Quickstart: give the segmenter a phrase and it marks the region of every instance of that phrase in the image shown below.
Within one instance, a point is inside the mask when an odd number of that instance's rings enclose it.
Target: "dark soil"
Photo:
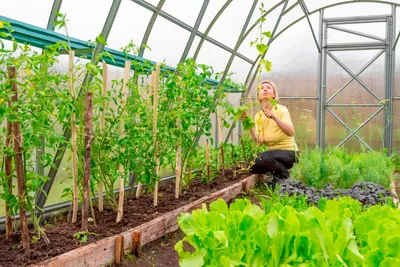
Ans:
[[[124,256],[124,259],[121,265],[125,267],[172,267],[179,266],[179,257],[177,253],[174,248],[175,244],[180,240],[183,239],[184,235],[180,230],[178,230],[150,243],[143,248],[141,257],[137,258],[130,254]],[[194,251],[189,248],[189,246],[185,241],[184,247],[185,251]],[[119,266],[114,264],[113,267]]]
[[[20,239],[19,235],[14,235],[9,240],[5,240],[5,235],[0,235],[0,266],[26,266],[30,264],[38,263],[49,258],[59,255],[101,239],[118,234],[132,228],[149,221],[167,212],[171,211],[233,184],[239,180],[249,175],[247,172],[239,173],[233,180],[231,171],[226,171],[225,177],[216,178],[211,182],[210,189],[198,179],[194,179],[189,190],[183,194],[179,200],[175,199],[175,180],[166,181],[161,183],[159,189],[159,206],[153,207],[153,194],[144,194],[137,200],[134,195],[135,194],[126,196],[124,204],[124,216],[121,222],[117,224],[116,221],[117,212],[109,207],[104,207],[104,212],[95,212],[97,227],[92,223],[89,224],[89,232],[94,233],[89,235],[87,243],[81,243],[74,235],[81,231],[81,219],[78,215],[78,222],[74,224],[67,222],[66,216],[61,217],[56,217],[44,224],[45,232],[51,243],[48,245],[41,239],[35,243],[32,243],[29,251],[24,252],[20,243]],[[175,266],[173,265],[161,265],[164,266]],[[33,235],[32,230],[31,239]]]

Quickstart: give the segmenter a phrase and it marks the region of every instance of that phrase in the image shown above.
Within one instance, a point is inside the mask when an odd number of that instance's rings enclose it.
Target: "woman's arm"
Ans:
[[[287,135],[291,137],[294,136],[295,132],[293,125],[283,121],[279,118],[273,114],[272,110],[265,110],[264,113],[267,117],[273,119],[281,130]]]

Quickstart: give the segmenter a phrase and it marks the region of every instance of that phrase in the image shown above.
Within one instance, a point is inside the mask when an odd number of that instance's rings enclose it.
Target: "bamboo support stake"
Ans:
[[[219,132],[220,147],[221,157],[221,162],[220,160],[221,166],[220,164],[221,172],[222,176],[225,176],[224,156],[224,152],[223,141],[223,130],[222,115],[222,111],[220,106],[218,106],[217,109],[217,113]]]
[[[73,202],[72,219],[72,223],[77,223],[78,205],[78,181],[77,158],[77,131],[78,131],[76,123],[76,116],[75,112],[72,112],[71,117],[71,132],[72,154],[72,159],[71,166],[73,181]],[[68,88],[71,96],[70,100],[73,101],[75,97],[73,85],[73,62],[75,54],[74,49],[69,52],[69,64],[68,71],[69,75],[68,84]]]
[[[148,97],[148,107],[149,113],[152,109],[151,95],[153,91],[152,89],[154,81],[154,77],[155,77],[154,71],[153,71],[150,78],[149,94]],[[142,185],[139,181],[138,184],[136,194],[136,196],[137,200],[140,196],[141,191],[142,187]]]
[[[247,162],[246,152],[245,149],[243,140],[241,135],[239,133],[239,137],[241,144],[243,152],[243,154],[245,162]]]
[[[84,159],[84,172],[83,187],[83,191],[82,212],[81,210],[82,218],[82,231],[88,231],[89,202],[90,195],[89,191],[91,170],[91,154],[92,132],[92,92],[88,91],[86,95],[85,116],[84,115],[85,121],[85,133],[84,152],[85,150]]]
[[[155,169],[156,175],[156,180],[154,192],[154,206],[158,206],[158,180],[160,164],[160,159],[158,154],[157,133],[157,127],[158,105],[158,96],[160,68],[160,63],[156,63],[156,69],[155,74],[154,83],[153,112],[153,143],[155,150],[155,156],[154,154],[156,165]]]
[[[125,171],[124,167],[121,163],[119,166],[119,171],[121,176],[119,180],[119,193],[118,212],[116,222],[120,222],[123,216],[124,194],[124,183]],[[126,114],[125,107],[127,103],[127,97],[128,89],[127,84],[129,80],[129,74],[131,66],[131,61],[126,61],[125,63],[124,78],[123,84],[122,95],[121,108],[125,111],[122,113]],[[120,125],[120,137],[123,138],[126,136],[124,124],[124,120],[122,119],[121,118]],[[125,148],[121,148],[121,153],[125,152]]]
[[[180,194],[180,189],[181,171],[181,141],[180,136],[177,143],[176,154],[176,168],[175,172],[176,176],[176,183],[175,194],[175,198],[179,198]],[[177,123],[179,131],[180,129],[181,131],[181,120],[179,117]]]
[[[103,104],[103,109],[101,113],[100,122],[100,133],[103,137],[104,134],[105,122],[105,120],[107,105],[106,101],[104,99],[107,95],[107,91],[108,71],[108,67],[105,61],[102,62],[103,74],[103,86],[102,90]],[[103,210],[104,204],[104,198],[103,194],[104,188],[104,183],[102,180],[99,182],[98,195],[98,207],[100,212],[104,211]],[[101,173],[101,168],[100,171]]]
[[[232,132],[231,137],[232,150],[231,152],[232,162],[233,178],[237,177],[236,176],[236,172],[235,171],[236,167],[234,155],[234,141],[233,134]]]
[[[179,116],[176,123],[177,128],[179,137],[178,138],[176,152],[176,171],[175,169],[176,179],[175,198],[179,198],[181,190],[180,187],[182,173],[182,169],[181,148],[182,128],[182,122],[181,118],[182,108],[181,100],[181,96],[180,94],[178,98],[178,102],[179,108],[178,106],[179,113],[178,111]],[[181,83],[181,76],[179,80]],[[181,86],[178,87],[181,88]]]
[[[7,182],[7,186],[10,196],[12,193],[12,155],[10,152],[11,149],[13,144],[13,137],[12,139],[13,132],[12,127],[12,123],[8,117],[7,121],[6,138],[6,146],[8,151],[7,152],[5,158],[5,177]],[[12,234],[13,230],[13,220],[11,216],[9,215],[10,205],[9,207],[9,203],[6,199],[5,205],[6,227],[6,240],[8,240],[9,236]],[[9,108],[11,107],[11,103],[9,100]]]
[[[210,186],[210,179],[211,173],[210,166],[209,143],[209,139],[206,139],[206,163],[207,179],[207,186]]]
[[[25,208],[26,204],[25,193],[25,184],[24,169],[22,155],[22,139],[19,122],[16,121],[12,123],[13,136],[14,140],[15,164],[17,178],[18,196],[18,201],[20,206],[19,211],[21,228],[22,244],[24,250],[29,249],[29,236],[27,220],[26,212]],[[12,97],[12,101],[17,105],[18,100],[17,86],[15,81],[11,81],[12,90],[14,94]],[[13,66],[8,68],[10,81],[11,80],[15,79],[15,67]],[[18,115],[18,108],[17,106],[14,108],[14,112]]]

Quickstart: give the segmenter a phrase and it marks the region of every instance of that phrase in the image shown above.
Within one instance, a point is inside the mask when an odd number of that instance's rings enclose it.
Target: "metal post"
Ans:
[[[318,58],[318,62],[317,83],[317,106],[316,123],[317,121],[316,130],[316,145],[321,148],[321,122],[322,104],[321,100],[322,84],[322,66],[323,36],[323,22],[324,12],[322,9],[319,13],[319,46],[320,48]]]
[[[323,27],[322,25],[323,33],[323,43],[321,51],[322,51],[322,64],[323,68],[322,73],[321,96],[320,94],[321,100],[320,99],[321,105],[320,109],[321,115],[320,122],[321,120],[320,133],[320,140],[321,146],[320,146],[323,152],[325,149],[325,141],[326,135],[325,137],[326,125],[326,106],[325,108],[326,102],[326,80],[327,74],[326,76],[327,68],[327,55],[326,51],[327,41],[327,24],[324,20],[323,23]]]

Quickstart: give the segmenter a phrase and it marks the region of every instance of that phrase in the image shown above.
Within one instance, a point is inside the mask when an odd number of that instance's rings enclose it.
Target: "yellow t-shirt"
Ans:
[[[255,124],[255,135],[263,134],[264,138],[264,142],[268,147],[269,150],[285,150],[298,151],[298,148],[294,138],[287,135],[281,130],[274,120],[266,117],[262,110],[256,114],[254,118]],[[284,122],[289,124],[293,126],[290,114],[287,108],[283,105],[277,104],[277,110],[273,109],[272,111],[274,115]]]

